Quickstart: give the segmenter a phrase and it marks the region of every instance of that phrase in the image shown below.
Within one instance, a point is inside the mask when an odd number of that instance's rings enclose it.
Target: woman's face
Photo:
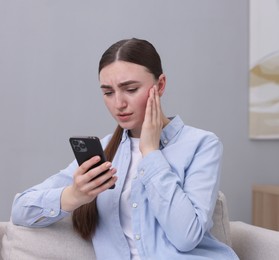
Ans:
[[[117,61],[101,69],[99,77],[102,91],[104,95],[104,101],[111,114],[117,122],[122,128],[129,129],[132,136],[135,137],[139,137],[145,114],[145,110],[150,88],[156,83],[153,75],[143,66],[128,62],[121,61]]]

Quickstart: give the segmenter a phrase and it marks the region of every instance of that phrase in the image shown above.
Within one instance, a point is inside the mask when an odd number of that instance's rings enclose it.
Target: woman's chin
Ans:
[[[140,133],[140,129],[142,128],[135,127],[134,124],[128,123],[118,122],[118,123],[121,128],[129,130],[131,136],[134,137],[139,137]]]

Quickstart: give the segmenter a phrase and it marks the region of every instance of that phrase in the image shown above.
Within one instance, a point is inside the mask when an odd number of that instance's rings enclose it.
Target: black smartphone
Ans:
[[[69,139],[70,143],[76,159],[79,165],[83,164],[84,162],[97,155],[100,156],[101,160],[91,168],[89,169],[91,169],[100,165],[106,161],[106,158],[100,141],[98,137],[94,136],[74,136]],[[114,186],[110,187],[112,189],[116,185],[112,185]],[[103,174],[107,171],[100,173]]]

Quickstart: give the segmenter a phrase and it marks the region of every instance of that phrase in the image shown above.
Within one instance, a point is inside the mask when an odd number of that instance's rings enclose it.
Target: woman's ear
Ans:
[[[166,82],[166,78],[165,74],[161,74],[159,77],[159,78],[157,82],[158,90],[160,98],[163,94],[165,90]]]

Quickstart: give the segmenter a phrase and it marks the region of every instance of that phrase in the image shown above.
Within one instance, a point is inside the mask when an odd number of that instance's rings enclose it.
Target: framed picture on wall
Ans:
[[[251,139],[279,139],[279,0],[250,0],[250,56],[249,60],[250,70],[249,93],[249,135]]]

